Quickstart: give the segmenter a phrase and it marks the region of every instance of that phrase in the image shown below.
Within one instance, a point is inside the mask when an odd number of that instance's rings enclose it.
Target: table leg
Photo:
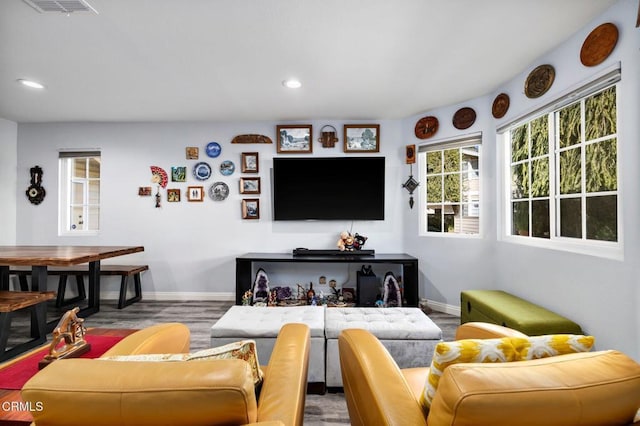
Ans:
[[[89,284],[88,305],[84,311],[85,315],[88,315],[99,312],[100,302],[100,261],[94,261],[89,263]]]
[[[31,291],[47,291],[47,266],[37,266],[33,265],[32,268],[32,276]],[[31,312],[31,336],[35,338],[40,332],[37,317],[38,316],[37,309],[33,309]],[[46,324],[46,302],[45,307],[42,313],[43,319],[43,323]]]
[[[0,265],[0,290],[5,291],[9,291],[9,268],[8,264],[7,266]]]

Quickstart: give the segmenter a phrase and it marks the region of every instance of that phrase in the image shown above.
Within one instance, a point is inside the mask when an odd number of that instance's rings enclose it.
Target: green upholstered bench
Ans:
[[[461,324],[474,321],[485,322],[501,325],[517,330],[531,336],[547,334],[583,334],[581,327],[574,322],[558,314],[506,292],[498,290],[469,290],[461,292]]]

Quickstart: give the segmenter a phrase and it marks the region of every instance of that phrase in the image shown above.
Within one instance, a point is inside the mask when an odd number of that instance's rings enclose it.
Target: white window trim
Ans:
[[[68,230],[66,224],[69,223],[69,201],[71,198],[71,188],[68,184],[71,174],[70,169],[71,165],[67,163],[67,170],[62,170],[62,167],[58,166],[58,186],[59,190],[58,205],[58,236],[96,236],[100,234],[100,226],[98,230]],[[77,157],[88,156],[101,156],[101,149],[79,150],[66,150],[60,150],[59,166],[62,158],[68,156],[64,153],[70,153],[77,154]]]
[[[483,174],[486,173],[484,169],[483,148],[483,136],[482,132],[468,134],[455,136],[449,138],[439,139],[418,145],[417,150],[418,176],[418,180],[423,180],[426,175],[426,158],[427,148],[453,148],[467,145],[474,140],[478,141],[479,151],[478,167],[480,171],[479,200],[479,230],[477,234],[473,234],[442,232],[427,232],[427,219],[425,214],[423,214],[423,208],[426,204],[427,197],[426,192],[427,188],[426,181],[421,183],[418,187],[417,200],[416,204],[419,211],[419,226],[418,235],[421,237],[479,239],[483,238],[485,226],[485,216],[483,186]]]
[[[517,236],[511,234],[511,193],[510,179],[511,175],[510,164],[507,154],[508,129],[515,127],[533,118],[539,112],[545,109],[556,110],[575,101],[575,99],[585,97],[588,93],[582,93],[586,87],[589,92],[594,92],[609,85],[618,84],[616,92],[617,99],[618,117],[621,96],[624,96],[619,84],[620,78],[620,63],[603,71],[593,78],[591,83],[581,84],[576,88],[567,91],[556,100],[544,106],[521,115],[510,123],[499,127],[496,134],[496,163],[500,171],[499,176],[496,180],[498,199],[497,217],[498,221],[497,232],[497,240],[509,243],[587,255],[622,261],[624,260],[624,222],[622,201],[624,194],[621,170],[624,159],[624,145],[621,141],[619,132],[617,138],[617,174],[618,178],[617,201],[618,225],[618,241],[614,242],[583,240],[557,236],[550,239]],[[555,176],[555,165],[552,170],[552,165],[555,161],[555,149],[550,154],[550,173]],[[550,220],[551,226],[555,228],[555,209],[552,209]],[[550,185],[555,185],[555,177],[549,176],[554,178]]]

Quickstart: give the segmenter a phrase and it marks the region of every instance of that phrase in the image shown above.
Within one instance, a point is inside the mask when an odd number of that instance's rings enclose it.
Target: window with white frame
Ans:
[[[59,205],[59,234],[96,234],[100,228],[100,188],[101,156],[99,151],[71,152],[60,152],[59,159],[59,192],[60,196]]]
[[[543,239],[559,243],[563,242],[595,244],[614,244],[618,242],[619,212],[617,113],[617,85],[610,83],[604,87],[602,83],[586,90],[578,100],[570,99],[519,124],[509,127],[505,135],[505,162],[508,166],[505,194],[508,190],[506,233],[524,239]]]
[[[418,150],[423,188],[422,199],[426,201],[421,204],[421,227],[422,233],[431,234],[456,234],[477,235],[480,231],[480,190],[481,134],[420,146]]]

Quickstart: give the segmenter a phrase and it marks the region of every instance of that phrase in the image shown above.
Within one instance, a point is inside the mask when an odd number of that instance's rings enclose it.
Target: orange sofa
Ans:
[[[445,369],[428,414],[419,403],[428,373],[429,367],[401,370],[375,336],[363,329],[346,329],[339,335],[339,347],[345,395],[352,425],[500,426],[527,425],[627,425],[632,423],[640,406],[640,364],[618,351],[583,352],[533,360],[502,363],[471,363],[451,365]],[[457,339],[470,338],[520,337],[522,333],[497,325],[481,323],[465,323],[458,330]]]
[[[117,425],[240,425],[257,423],[263,425],[303,425],[310,341],[309,327],[303,324],[291,323],[283,326],[277,338],[268,366],[263,366],[264,376],[258,399],[249,362],[240,359],[206,360],[195,362],[157,362],[74,359],[58,360],[36,374],[22,389],[22,399],[41,409],[33,412],[34,426]],[[128,336],[108,351],[104,356],[189,352],[189,335],[188,327],[174,323],[150,327]]]

